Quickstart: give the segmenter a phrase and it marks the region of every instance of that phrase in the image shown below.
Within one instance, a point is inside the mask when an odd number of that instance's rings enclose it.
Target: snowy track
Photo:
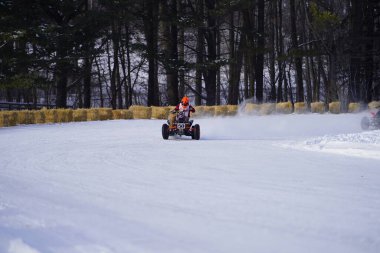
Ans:
[[[204,119],[195,120],[201,125],[201,141],[195,141],[188,138],[163,140],[160,135],[162,120],[138,120],[74,123],[58,125],[37,125],[0,128],[0,252],[16,253],[35,252],[43,253],[92,252],[96,253],[155,252],[227,253],[328,252],[380,252],[380,131],[360,132],[360,115],[347,114],[343,115],[289,115]]]

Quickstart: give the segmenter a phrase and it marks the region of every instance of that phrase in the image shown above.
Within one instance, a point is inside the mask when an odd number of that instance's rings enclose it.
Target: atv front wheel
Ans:
[[[192,129],[192,139],[194,139],[199,140],[200,138],[200,127],[197,123]]]
[[[162,127],[162,135],[163,139],[167,140],[169,137],[169,126],[167,124],[163,124]]]
[[[368,130],[370,125],[370,122],[368,117],[363,117],[361,121],[361,128],[364,130]]]

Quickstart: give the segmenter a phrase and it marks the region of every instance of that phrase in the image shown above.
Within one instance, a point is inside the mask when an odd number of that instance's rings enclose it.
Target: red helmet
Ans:
[[[189,103],[189,98],[186,96],[184,96],[181,101],[181,103],[185,106],[187,106]]]

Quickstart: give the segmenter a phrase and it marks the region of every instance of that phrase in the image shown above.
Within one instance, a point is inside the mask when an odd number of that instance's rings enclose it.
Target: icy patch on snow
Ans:
[[[314,138],[311,138],[300,142],[296,142],[286,143],[281,145],[287,148],[291,147],[297,149],[302,149],[311,151],[315,151],[345,155],[359,157],[376,159],[380,159],[380,130],[376,130],[378,131],[373,131],[357,133],[346,134],[330,135],[326,135]]]
[[[39,253],[39,251],[33,248],[22,241],[22,239],[15,239],[10,241],[9,246],[8,253]]]

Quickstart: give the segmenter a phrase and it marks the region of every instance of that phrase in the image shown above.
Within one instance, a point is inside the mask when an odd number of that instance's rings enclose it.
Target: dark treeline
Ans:
[[[181,96],[188,94],[196,105],[238,104],[245,99],[251,99],[255,102],[310,102],[322,101],[326,103],[339,100],[344,107],[350,102],[368,102],[380,99],[380,1],[370,0],[158,0],[0,0],[0,101],[53,104],[60,108],[71,106],[77,108],[101,107],[126,108],[134,104],[151,105],[175,105]]]

